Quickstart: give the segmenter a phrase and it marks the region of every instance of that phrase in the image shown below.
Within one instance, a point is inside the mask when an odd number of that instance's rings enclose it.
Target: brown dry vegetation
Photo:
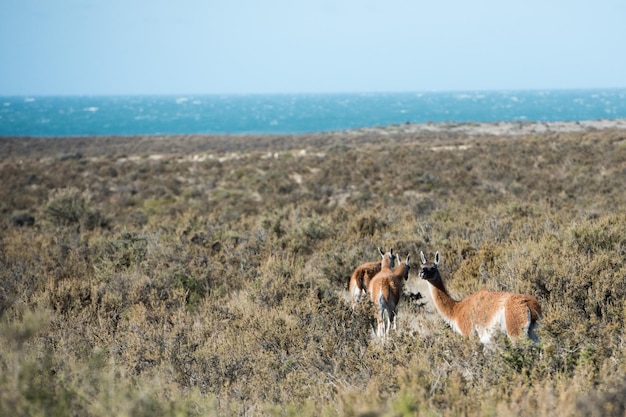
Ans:
[[[626,395],[626,131],[608,130],[512,137],[350,132],[295,136],[0,139],[0,415],[23,416],[295,415],[590,416],[625,415]],[[390,247],[417,262],[420,249],[429,256],[441,251],[443,280],[456,298],[482,288],[528,293],[537,296],[543,307],[538,346],[499,339],[490,349],[453,333],[436,314],[413,265],[407,286],[413,292],[422,291],[424,299],[403,299],[399,306],[398,328],[384,346],[372,336],[373,313],[365,306],[352,313],[346,289],[353,267],[378,257],[377,247]]]

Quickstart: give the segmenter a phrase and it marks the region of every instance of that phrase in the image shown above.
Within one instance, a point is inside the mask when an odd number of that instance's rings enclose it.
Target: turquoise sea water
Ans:
[[[174,134],[216,133],[236,134],[255,133],[294,133],[317,132],[405,123],[448,122],[547,121],[569,121],[626,118],[626,89],[596,89],[590,90],[485,91],[457,92],[342,94],[227,95],[133,96],[70,96],[0,97],[0,136],[47,136]]]

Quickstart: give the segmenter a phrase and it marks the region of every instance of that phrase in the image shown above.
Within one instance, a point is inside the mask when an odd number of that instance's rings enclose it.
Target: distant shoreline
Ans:
[[[440,142],[479,138],[493,139],[520,138],[554,134],[583,135],[589,132],[606,133],[626,131],[626,119],[553,122],[440,123],[410,123],[311,133],[279,134],[174,134],[63,136],[48,137],[40,136],[0,136],[0,161],[21,158],[41,158],[74,159],[82,157],[167,154],[224,154],[254,151],[275,152],[307,148],[312,149],[352,146],[365,146],[384,142],[398,145],[419,141],[435,140]]]
[[[532,134],[557,133],[567,133],[614,129],[621,130],[626,130],[626,119],[599,119],[601,120],[546,122],[521,121],[517,122],[483,122],[479,123],[469,122],[458,123],[454,122],[420,123],[409,123],[405,124],[363,128],[347,130],[362,133],[376,133],[387,134],[391,131],[395,133],[431,133],[435,132],[458,133],[474,136],[478,135],[501,136],[515,136]]]

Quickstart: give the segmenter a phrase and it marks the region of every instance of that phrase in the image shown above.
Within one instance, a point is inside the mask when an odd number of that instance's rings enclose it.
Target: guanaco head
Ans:
[[[438,276],[439,253],[438,250],[435,255],[434,262],[430,263],[427,262],[423,252],[420,253],[422,264],[420,267],[420,272],[419,274],[420,278],[425,279],[431,281],[437,278]]]
[[[393,253],[393,249],[391,247],[387,255],[379,246],[378,250],[382,258],[381,268],[389,267],[389,268],[393,269],[395,265],[395,257]]]

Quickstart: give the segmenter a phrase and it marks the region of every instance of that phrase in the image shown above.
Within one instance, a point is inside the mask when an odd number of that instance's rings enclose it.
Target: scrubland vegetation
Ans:
[[[626,403],[626,131],[614,130],[504,137],[438,133],[411,135],[391,128],[381,133],[349,132],[295,136],[0,139],[0,416],[207,416],[216,415],[381,416],[600,416],[625,415]],[[511,343],[504,336],[489,347],[454,333],[437,315],[417,273],[420,249],[430,258],[439,250],[442,257],[441,272],[452,295],[458,298],[482,288],[534,294],[542,304],[543,317],[537,332],[541,343]],[[346,288],[352,270],[361,263],[378,259],[378,246],[412,257],[408,291],[424,297],[404,298],[399,305],[398,328],[384,345],[371,334],[375,318],[366,302],[352,312]]]

